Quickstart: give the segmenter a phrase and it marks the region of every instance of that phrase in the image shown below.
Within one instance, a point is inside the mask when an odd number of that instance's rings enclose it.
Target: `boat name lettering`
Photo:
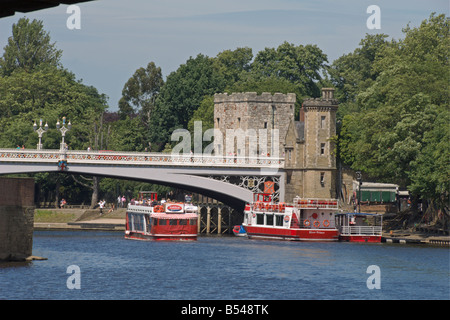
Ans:
[[[177,211],[182,210],[182,207],[178,205],[171,205],[167,207],[168,210],[173,211]]]

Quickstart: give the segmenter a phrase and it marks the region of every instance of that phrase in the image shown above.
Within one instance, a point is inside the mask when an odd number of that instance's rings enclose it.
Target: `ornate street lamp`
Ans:
[[[48,129],[48,124],[46,123],[44,127],[42,127],[42,123],[43,123],[42,119],[40,119],[39,129],[36,123],[36,120],[33,125],[34,132],[35,130],[38,134],[39,139],[39,143],[37,145],[37,150],[41,150],[42,148],[42,136]]]
[[[60,145],[60,151],[66,150],[65,137],[66,132],[70,130],[71,128],[71,123],[69,119],[69,121],[66,129],[66,117],[62,117],[63,121],[62,127],[58,119],[56,126],[59,131],[61,132],[62,136],[62,141]]]

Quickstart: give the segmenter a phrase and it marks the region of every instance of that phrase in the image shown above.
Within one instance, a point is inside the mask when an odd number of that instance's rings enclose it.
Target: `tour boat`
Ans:
[[[382,232],[382,214],[364,213],[338,213],[336,218],[340,233],[339,237],[341,241],[358,242],[381,242]]]
[[[244,220],[243,225],[247,233],[248,238],[277,239],[286,240],[309,241],[339,241],[339,231],[336,227],[335,220],[335,214],[338,209],[338,201],[335,199],[303,199],[298,197],[294,198],[293,204],[277,203],[273,203],[271,194],[262,193],[254,194],[253,202],[246,205],[244,212]]]
[[[128,205],[126,215],[126,223],[125,238],[139,240],[174,240],[178,241],[187,240],[197,240],[198,207],[186,202],[167,202],[163,203],[158,201],[156,192],[140,192],[138,201],[133,202]]]

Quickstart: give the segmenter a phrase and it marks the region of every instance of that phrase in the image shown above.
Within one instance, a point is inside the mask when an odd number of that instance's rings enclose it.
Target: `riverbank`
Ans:
[[[383,232],[382,242],[392,243],[409,244],[422,244],[431,245],[450,246],[450,236],[438,235],[432,233],[420,231],[397,230],[393,230],[388,232]]]
[[[101,215],[99,209],[36,209],[35,211],[34,230],[92,230],[115,231],[125,231],[125,221],[126,209],[122,208],[110,212],[106,211]]]

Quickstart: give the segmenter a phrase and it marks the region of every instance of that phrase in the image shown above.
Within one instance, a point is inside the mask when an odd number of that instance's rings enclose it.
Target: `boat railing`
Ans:
[[[300,223],[299,224],[300,228],[315,229],[332,229],[336,228],[336,225],[334,219],[326,220],[328,219],[323,220],[323,221],[311,219],[300,219]]]
[[[341,226],[340,229],[340,233],[344,235],[374,235],[381,236],[382,234],[382,227],[380,226]]]
[[[305,199],[297,197],[295,198],[294,199],[294,207],[299,208],[306,208],[315,209],[319,208],[324,209],[330,209],[335,210],[339,209],[339,204],[337,199],[330,199],[308,198]]]

